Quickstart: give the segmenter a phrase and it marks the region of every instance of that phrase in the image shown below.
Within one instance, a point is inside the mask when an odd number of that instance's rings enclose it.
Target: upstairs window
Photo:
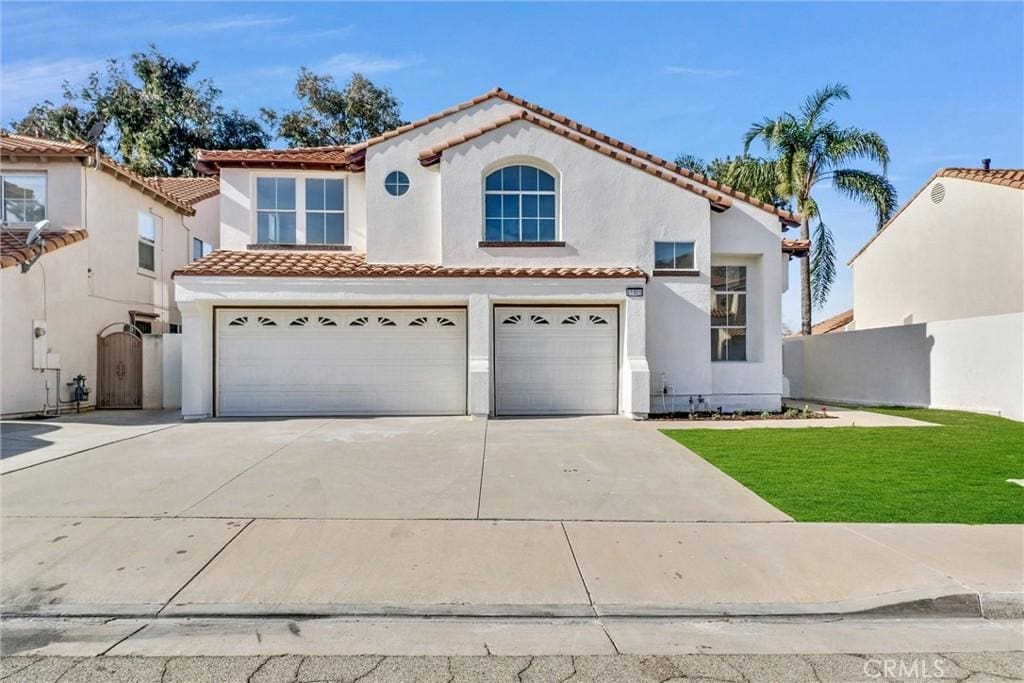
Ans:
[[[711,266],[711,361],[747,361],[747,270],[745,266]]]
[[[47,217],[47,179],[44,173],[32,174],[5,174],[0,177],[2,188],[0,192],[2,196],[2,220],[11,223],[32,223],[40,221]]]
[[[296,240],[296,194],[294,178],[257,178],[257,243],[295,244]]]
[[[195,261],[211,253],[213,250],[213,245],[198,238],[192,237],[192,260]]]
[[[345,244],[344,228],[344,181],[340,179],[322,179],[310,178],[305,180],[305,194],[306,244]]]
[[[655,270],[693,270],[695,266],[694,242],[655,242]]]
[[[485,240],[508,242],[543,242],[556,240],[556,201],[555,178],[550,174],[533,166],[515,165],[496,170],[485,178]]]
[[[147,212],[139,212],[137,221],[138,231],[138,268],[146,271],[155,272],[155,247],[157,228],[157,217]]]

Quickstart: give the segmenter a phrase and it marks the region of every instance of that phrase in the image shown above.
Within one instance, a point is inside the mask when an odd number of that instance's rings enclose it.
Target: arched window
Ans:
[[[485,178],[485,241],[522,242],[555,241],[557,235],[555,178],[550,174],[535,167],[523,165],[513,165],[496,170]]]

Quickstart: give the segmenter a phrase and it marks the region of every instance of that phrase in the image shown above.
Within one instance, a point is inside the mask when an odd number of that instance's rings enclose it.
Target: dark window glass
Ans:
[[[47,200],[46,175],[40,173],[21,175],[4,175],[0,177],[3,220],[14,223],[27,222],[37,222],[46,218],[46,204]]]
[[[655,268],[670,270],[691,270],[695,268],[694,246],[693,242],[655,242]]]
[[[404,172],[398,171],[393,171],[386,176],[385,183],[385,187],[389,194],[396,196],[404,195],[408,190],[410,186],[410,182],[408,177]]]

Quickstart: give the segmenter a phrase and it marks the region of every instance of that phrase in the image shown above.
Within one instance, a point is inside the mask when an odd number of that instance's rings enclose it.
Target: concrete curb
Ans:
[[[921,591],[908,591],[898,593],[827,603],[627,605],[573,604],[548,605],[504,604],[345,604],[194,604],[170,605],[163,609],[158,605],[104,605],[68,604],[23,606],[9,605],[5,607],[5,618],[196,618],[297,618],[394,617],[566,618],[614,617],[619,618],[695,618],[821,617],[900,618],[968,618],[1015,619],[1024,618],[1024,596],[1016,593],[964,593],[928,595]]]

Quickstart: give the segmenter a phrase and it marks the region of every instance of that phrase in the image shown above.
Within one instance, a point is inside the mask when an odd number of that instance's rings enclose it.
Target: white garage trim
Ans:
[[[494,415],[553,415],[614,414],[618,412],[620,343],[619,334],[619,310],[617,306],[569,305],[543,305],[525,306],[496,304],[493,311]]]
[[[213,356],[216,415],[227,416],[322,415],[460,415],[466,413],[467,385],[467,310],[463,307],[368,306],[364,307],[229,307],[214,307]]]

